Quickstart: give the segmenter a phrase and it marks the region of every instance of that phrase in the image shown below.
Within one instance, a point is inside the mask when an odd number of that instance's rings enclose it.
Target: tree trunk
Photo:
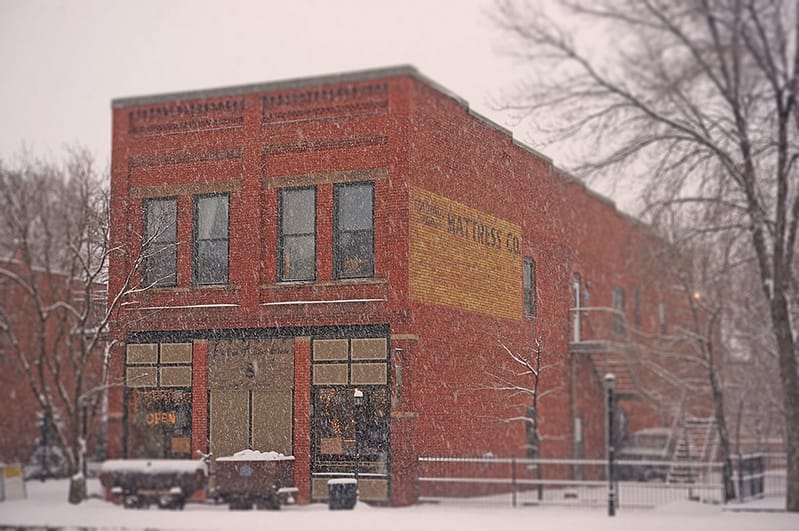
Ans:
[[[787,460],[786,493],[786,510],[799,513],[799,385],[797,373],[797,362],[795,352],[795,348],[787,302],[783,293],[776,294],[771,302],[772,323],[777,340],[778,355],[781,381],[784,400],[785,419],[785,434],[784,441]]]
[[[734,485],[732,479],[731,468],[728,466],[730,462],[730,448],[731,450],[730,437],[725,414],[723,386],[719,374],[719,369],[715,365],[711,365],[710,376],[711,390],[714,409],[714,415],[717,426],[717,432],[719,436],[719,460],[725,464],[723,481],[724,487],[724,502],[734,498]],[[715,456],[709,456],[711,460]]]
[[[84,476],[80,472],[70,476],[68,499],[69,503],[74,504],[82,503],[87,497],[86,480]]]

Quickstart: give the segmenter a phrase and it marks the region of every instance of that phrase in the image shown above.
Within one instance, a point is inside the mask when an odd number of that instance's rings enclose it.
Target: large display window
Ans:
[[[359,498],[377,501],[388,500],[390,459],[390,415],[388,347],[386,337],[366,337],[362,338],[321,338],[312,341],[312,495],[314,499],[324,499],[327,495],[327,480],[334,477],[351,477],[358,474]]]
[[[127,405],[128,432],[127,453],[129,458],[191,458],[191,390],[164,389],[138,390],[128,390]]]

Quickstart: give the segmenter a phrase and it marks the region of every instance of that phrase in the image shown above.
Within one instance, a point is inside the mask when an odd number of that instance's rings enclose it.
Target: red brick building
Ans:
[[[30,256],[18,250],[10,256],[0,259],[0,462],[24,464],[26,476],[66,476],[68,472],[66,457],[56,438],[57,432],[69,449],[81,434],[82,415],[87,414],[87,449],[91,457],[98,448],[99,409],[102,398],[102,372],[104,341],[90,351],[82,351],[79,342],[63,331],[77,325],[65,308],[68,304],[77,311],[90,311],[90,316],[105,310],[105,284],[93,284],[90,290],[73,276],[53,269],[34,265]],[[76,408],[76,388],[86,396],[86,409]],[[96,320],[90,320],[86,330],[96,326]],[[86,291],[93,295],[92,300],[86,303]],[[64,387],[58,390],[57,381]]]
[[[671,421],[636,394],[619,355],[586,339],[602,339],[600,314],[612,316],[608,330],[623,335],[628,326],[657,331],[671,311],[659,275],[652,275],[643,259],[657,243],[646,230],[578,182],[559,172],[547,158],[514,141],[510,133],[470,111],[466,103],[407,66],[326,77],[115,100],[113,104],[112,234],[116,244],[148,242],[141,283],[150,288],[125,303],[113,326],[115,372],[126,381],[113,397],[111,427],[120,457],[196,457],[196,451],[225,455],[247,447],[295,455],[295,481],[303,500],[326,496],[326,479],[355,470],[355,440],[360,441],[360,498],[401,504],[413,501],[417,455],[526,455],[526,424],[503,420],[523,415],[531,400],[494,389],[493,376],[511,366],[499,341],[515,352],[531,355],[539,338],[547,371],[542,373],[541,388],[557,390],[540,402],[540,430],[547,436],[540,451],[545,457],[603,456],[605,448],[602,375],[608,370],[616,371],[629,429]],[[109,294],[115,293],[131,263],[112,262]],[[354,389],[364,391],[357,429]],[[587,308],[605,307],[590,323]]]

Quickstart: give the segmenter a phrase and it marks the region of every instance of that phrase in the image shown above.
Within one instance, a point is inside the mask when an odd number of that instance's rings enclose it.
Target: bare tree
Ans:
[[[799,43],[799,6],[786,0],[591,0],[564,0],[556,5],[572,29],[544,14],[546,9],[525,2],[497,1],[494,20],[511,40],[510,49],[530,74],[508,106],[545,128],[550,140],[579,140],[588,154],[576,170],[591,173],[624,169],[625,178],[638,178],[651,205],[680,205],[689,210],[717,209],[727,215],[710,219],[743,229],[756,262],[761,296],[766,302],[780,370],[788,468],[786,507],[799,512],[799,382],[794,321],[789,305],[795,280],[794,254],[799,216],[799,185],[796,162],[799,155]],[[580,27],[604,39],[602,48],[580,39]]]
[[[528,404],[523,414],[500,418],[500,422],[524,422],[526,427],[526,434],[525,449],[528,457],[539,458],[541,441],[545,437],[540,430],[540,409],[539,402],[548,395],[562,391],[561,387],[552,387],[541,390],[541,376],[543,372],[555,366],[555,364],[542,365],[542,346],[540,338],[535,340],[535,348],[531,354],[518,353],[506,345],[502,340],[498,338],[498,344],[511,364],[499,364],[500,370],[487,371],[490,381],[487,388],[501,393],[509,399],[521,396],[527,398]]]
[[[655,226],[663,237],[670,238],[665,252],[656,257],[657,269],[670,271],[671,289],[679,299],[677,307],[680,311],[670,330],[661,334],[654,349],[648,352],[651,363],[660,363],[699,402],[692,407],[698,411],[708,406],[718,439],[718,459],[729,464],[732,448],[727,409],[731,388],[728,351],[721,330],[724,317],[729,313],[734,300],[729,288],[747,262],[741,255],[740,235],[737,230],[713,231],[695,230],[696,225],[702,227],[713,223],[698,223],[694,220],[685,221],[679,210],[664,211]],[[725,496],[728,500],[735,495],[731,477],[725,476]],[[702,441],[708,445],[702,458],[715,458],[710,441]],[[699,214],[706,216],[711,212],[705,211]]]
[[[73,504],[85,499],[85,461],[87,425],[92,425],[108,385],[107,326],[111,317],[125,296],[136,289],[134,278],[143,256],[141,249],[109,248],[108,182],[98,175],[87,152],[73,151],[63,166],[40,162],[25,154],[14,167],[0,162],[0,245],[10,258],[0,264],[0,280],[3,284],[5,296],[0,303],[0,328],[6,352],[14,360],[42,414],[52,429],[54,443],[63,451],[71,478],[69,499]],[[108,259],[113,253],[131,253],[134,265],[120,291],[107,298],[106,288]]]

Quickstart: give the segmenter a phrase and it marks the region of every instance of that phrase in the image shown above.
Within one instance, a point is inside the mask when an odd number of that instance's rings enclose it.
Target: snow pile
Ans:
[[[231,456],[220,457],[215,460],[220,461],[269,461],[294,460],[294,456],[285,456],[284,454],[274,451],[262,452],[255,450],[247,449],[240,451]]]
[[[176,459],[119,459],[115,460],[107,460],[101,465],[100,472],[151,472],[176,473],[200,471],[207,473],[207,466],[205,462],[200,460]]]

